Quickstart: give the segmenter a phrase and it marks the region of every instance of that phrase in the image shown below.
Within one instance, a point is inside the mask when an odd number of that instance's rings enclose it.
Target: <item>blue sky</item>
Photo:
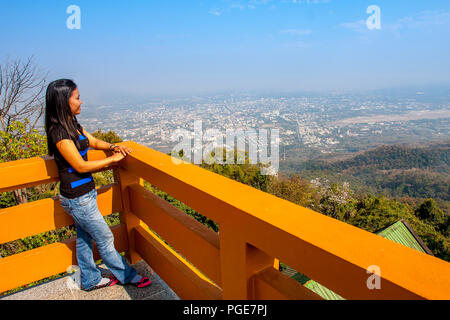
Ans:
[[[35,62],[42,71],[49,72],[48,81],[68,77],[75,80],[86,103],[110,102],[123,97],[139,97],[170,94],[193,94],[232,91],[309,91],[366,90],[395,86],[450,84],[450,2],[442,0],[315,0],[231,0],[177,1],[129,0],[125,1],[59,0],[10,1],[2,0],[0,10],[0,60],[35,56]],[[73,4],[79,6],[81,11],[81,30],[70,30],[66,27],[67,7]],[[366,11],[369,5],[378,5],[381,11],[381,30],[369,30],[365,24],[370,15]]]

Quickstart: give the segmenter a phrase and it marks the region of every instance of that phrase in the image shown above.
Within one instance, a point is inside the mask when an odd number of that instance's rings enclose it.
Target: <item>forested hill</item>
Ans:
[[[422,147],[413,147],[393,145],[389,146],[383,146],[367,151],[344,160],[330,160],[326,161],[314,160],[301,163],[290,162],[280,166],[281,170],[286,173],[296,173],[309,180],[319,178],[325,178],[331,181],[341,183],[346,181],[351,183],[352,187],[359,193],[367,193],[380,194],[390,197],[411,197],[418,200],[429,198],[434,198],[448,215],[450,211],[450,161],[449,153],[450,141],[426,145]]]
[[[330,170],[334,171],[341,170],[350,170],[354,172],[364,168],[371,168],[379,170],[386,170],[401,169],[406,170],[415,168],[418,169],[428,169],[439,172],[449,172],[450,160],[449,154],[450,150],[450,140],[449,142],[430,145],[423,147],[410,147],[393,145],[391,146],[382,146],[355,156],[350,159],[332,162],[318,161],[311,161],[303,163],[302,169],[307,170]]]

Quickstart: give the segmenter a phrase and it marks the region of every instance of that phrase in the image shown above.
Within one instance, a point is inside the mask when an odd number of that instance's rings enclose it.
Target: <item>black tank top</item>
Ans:
[[[56,147],[56,143],[64,139],[71,139],[67,131],[61,125],[54,125],[50,130],[48,136],[49,142],[53,144],[54,148],[54,159],[57,165],[60,179],[60,192],[64,197],[72,199],[90,192],[95,186],[91,172],[83,173],[78,173],[64,158]],[[76,126],[80,134],[78,139],[80,146],[78,150],[83,159],[87,162],[87,154],[89,147],[89,141],[87,137],[83,135],[83,127],[75,120]]]

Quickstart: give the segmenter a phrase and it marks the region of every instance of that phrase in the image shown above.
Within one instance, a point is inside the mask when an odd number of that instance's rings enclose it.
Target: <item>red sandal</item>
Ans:
[[[110,279],[111,280],[109,286],[112,286],[120,282],[119,281],[113,274],[112,276],[111,274]]]
[[[147,277],[142,277],[142,278],[139,282],[135,283],[129,283],[132,284],[139,288],[143,288],[148,286],[153,282]],[[113,275],[110,276],[111,282],[110,286],[114,285],[118,283],[121,284],[117,278]]]
[[[147,277],[142,277],[142,279],[137,283],[135,283],[135,286],[139,288],[143,288],[148,286],[152,283],[150,279]]]

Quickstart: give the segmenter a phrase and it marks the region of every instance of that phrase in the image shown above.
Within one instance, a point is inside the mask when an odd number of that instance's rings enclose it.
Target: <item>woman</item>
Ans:
[[[151,284],[150,279],[139,275],[135,269],[127,265],[126,261],[117,251],[114,246],[114,236],[97,207],[97,194],[91,172],[118,162],[125,158],[132,150],[124,146],[117,146],[97,139],[83,129],[77,120],[76,115],[80,114],[82,104],[76,84],[72,80],[62,79],[51,82],[47,88],[46,97],[45,127],[47,135],[49,154],[54,156],[58,169],[60,180],[60,202],[65,211],[73,217],[77,233],[76,254],[81,273],[81,289],[87,291],[113,285],[119,282],[123,284],[132,283],[141,288]],[[93,240],[95,240],[98,250],[103,261],[113,274],[110,278],[103,278],[95,263],[92,250]],[[89,148],[114,151],[113,155],[104,159],[92,161],[87,161],[87,152]]]

